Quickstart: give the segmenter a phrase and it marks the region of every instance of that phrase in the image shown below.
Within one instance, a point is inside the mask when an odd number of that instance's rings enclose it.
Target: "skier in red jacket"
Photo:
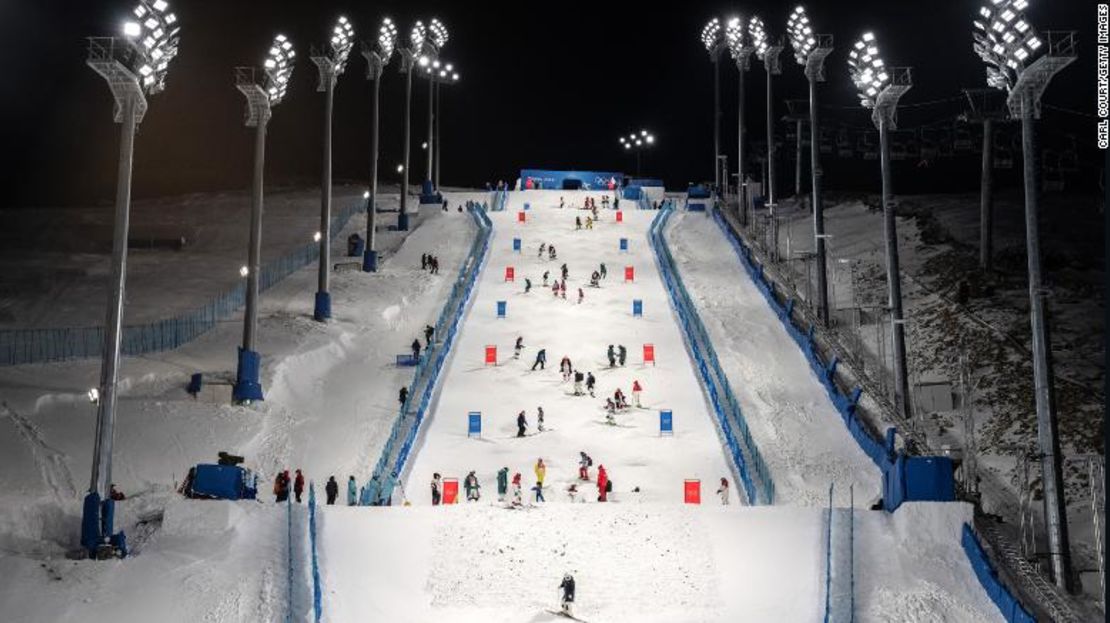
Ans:
[[[607,496],[608,476],[606,470],[603,465],[599,465],[597,479],[598,490],[599,492],[598,501],[603,502],[607,501]]]

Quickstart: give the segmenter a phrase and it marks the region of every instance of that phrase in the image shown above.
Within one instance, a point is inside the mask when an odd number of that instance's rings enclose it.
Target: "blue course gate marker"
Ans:
[[[513,238],[512,245],[512,250],[519,253],[521,250],[521,238]]]
[[[500,320],[506,317],[507,305],[507,301],[497,301],[496,306],[497,312],[497,316]]]
[[[672,410],[660,410],[660,436],[668,435],[673,436],[674,433],[673,428],[673,417]]]
[[[628,238],[620,238],[619,243],[619,250],[624,252],[628,252]]]
[[[632,312],[634,317],[642,317],[643,311],[643,304],[642,300],[638,299],[633,299]]]
[[[476,411],[468,412],[468,437],[477,437],[481,438],[481,412]]]

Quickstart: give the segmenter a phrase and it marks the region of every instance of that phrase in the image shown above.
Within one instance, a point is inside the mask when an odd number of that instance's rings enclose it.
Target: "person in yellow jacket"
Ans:
[[[537,484],[542,487],[546,472],[546,466],[541,458],[539,458],[534,468],[534,472],[536,476]]]

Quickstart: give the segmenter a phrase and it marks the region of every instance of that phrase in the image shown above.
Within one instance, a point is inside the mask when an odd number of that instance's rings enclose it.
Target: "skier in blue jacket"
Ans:
[[[354,475],[349,477],[347,492],[347,500],[348,506],[352,506],[356,505],[357,497],[357,486]]]

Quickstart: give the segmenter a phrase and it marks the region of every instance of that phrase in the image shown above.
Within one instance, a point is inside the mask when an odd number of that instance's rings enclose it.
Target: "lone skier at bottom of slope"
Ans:
[[[575,581],[572,575],[568,573],[565,574],[559,587],[562,592],[561,607],[561,613],[572,618],[571,605],[573,604],[575,595]]]

